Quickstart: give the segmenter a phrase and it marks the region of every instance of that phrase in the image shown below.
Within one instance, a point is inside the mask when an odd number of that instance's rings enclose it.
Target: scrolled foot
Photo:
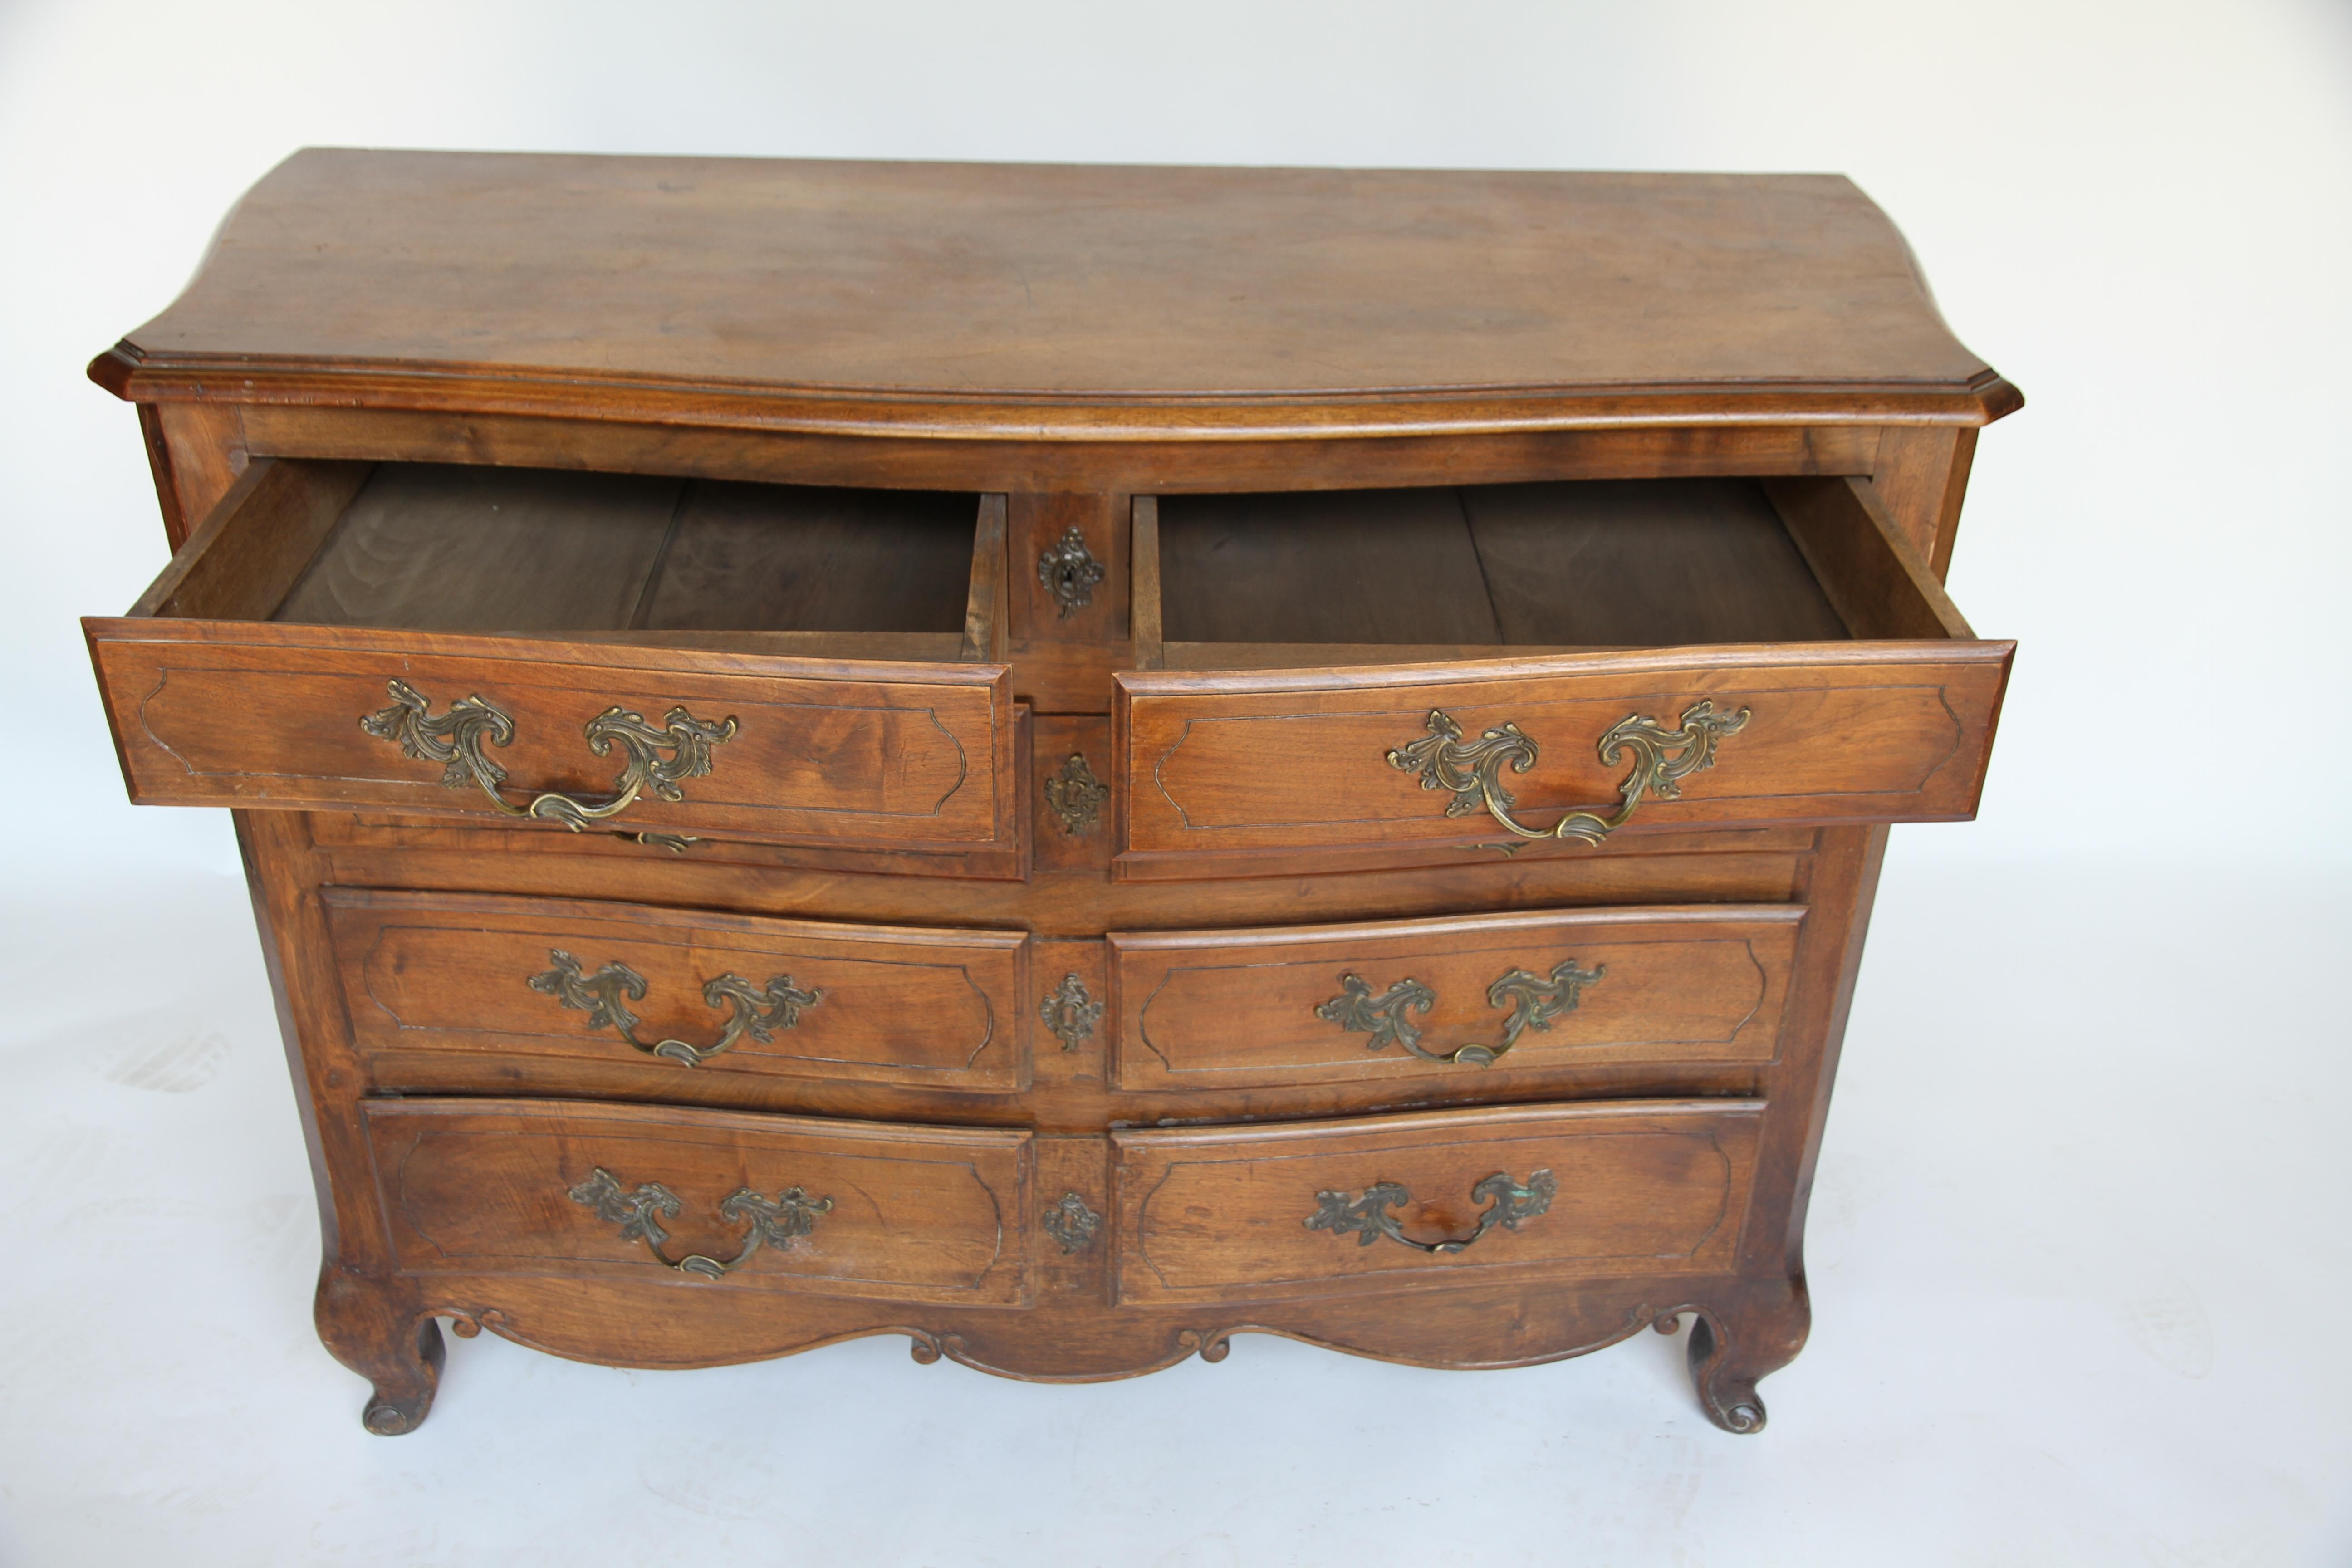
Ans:
[[[1694,1310],[1687,1349],[1688,1363],[1701,1407],[1711,1422],[1727,1432],[1750,1436],[1765,1429],[1767,1410],[1756,1389],[1759,1381],[1788,1364],[1802,1347],[1810,1324],[1810,1309],[1801,1282],[1775,1300],[1745,1303],[1727,1311]]]
[[[412,1315],[396,1301],[378,1295],[368,1284],[330,1266],[322,1279],[316,1303],[316,1318],[321,1341],[341,1363],[370,1382],[373,1391],[361,1415],[365,1430],[379,1436],[404,1436],[421,1425],[432,1407],[446,1349],[436,1321],[425,1312]]]
[[[373,1395],[362,1410],[362,1424],[369,1432],[380,1436],[403,1436],[417,1428],[428,1415],[437,1390],[438,1376],[446,1360],[446,1345],[435,1319],[428,1317],[420,1320],[417,1329],[415,1359],[412,1365],[396,1369],[391,1375],[374,1377]]]

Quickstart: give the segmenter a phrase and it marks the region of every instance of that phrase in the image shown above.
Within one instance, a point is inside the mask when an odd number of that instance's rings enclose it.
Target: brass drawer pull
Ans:
[[[791,1187],[770,1200],[750,1187],[739,1188],[718,1205],[722,1219],[750,1225],[742,1247],[733,1258],[722,1261],[698,1253],[673,1259],[662,1248],[668,1237],[660,1221],[676,1219],[683,1209],[683,1200],[660,1183],[646,1183],[625,1194],[615,1176],[600,1165],[583,1183],[568,1189],[571,1200],[593,1208],[602,1220],[619,1225],[622,1241],[644,1241],[654,1257],[667,1268],[688,1276],[715,1280],[747,1262],[764,1244],[784,1248],[796,1237],[811,1235],[818,1218],[834,1207],[831,1197],[810,1199],[801,1186]]]
[[[1632,752],[1634,766],[1621,788],[1621,805],[1605,818],[1587,810],[1572,810],[1548,830],[1527,827],[1511,816],[1516,798],[1500,784],[1499,774],[1507,762],[1515,773],[1528,772],[1538,758],[1538,744],[1511,721],[1486,730],[1475,742],[1464,743],[1462,726],[1441,710],[1429,712],[1426,734],[1385,753],[1391,766],[1416,774],[1423,788],[1452,793],[1445,815],[1458,817],[1484,806],[1496,822],[1524,839],[1572,838],[1595,846],[1628,821],[1643,798],[1678,799],[1681,779],[1713,766],[1718,741],[1743,729],[1751,715],[1748,708],[1727,715],[1717,713],[1711,700],[1702,699],[1682,712],[1679,731],[1670,731],[1646,715],[1629,715],[1599,738],[1597,752],[1602,764],[1613,764],[1623,752]]]
[[[730,1008],[730,1016],[717,1042],[706,1047],[670,1038],[648,1044],[635,1033],[640,1022],[626,1004],[646,998],[649,982],[625,964],[612,962],[589,976],[574,956],[561,950],[550,950],[553,969],[528,979],[531,989],[556,997],[563,1006],[589,1013],[589,1028],[612,1027],[635,1049],[692,1067],[730,1049],[747,1035],[760,1043],[772,1043],[774,1030],[796,1027],[801,1009],[820,1004],[822,991],[798,989],[789,975],[772,977],[764,991],[755,990],[751,982],[730,972],[705,984],[702,994],[708,1006]]]
[[[559,792],[541,793],[521,805],[509,803],[501,793],[508,773],[483,753],[483,738],[502,748],[511,743],[516,728],[511,716],[477,695],[455,701],[441,718],[429,716],[430,700],[396,678],[386,684],[394,705],[361,718],[359,726],[371,736],[397,742],[408,757],[444,763],[442,785],[457,790],[475,783],[499,812],[509,816],[559,822],[576,832],[587,824],[616,816],[646,791],[667,802],[681,801],[680,780],[707,775],[711,770],[711,748],[732,738],[739,728],[733,716],[716,722],[695,720],[683,706],[672,708],[657,730],[637,713],[613,705],[583,727],[590,751],[601,758],[618,743],[627,760],[611,798],[593,805]],[[666,746],[672,753],[666,761],[656,754]]]
[[[1516,1232],[1521,1223],[1546,1214],[1558,1187],[1550,1170],[1536,1170],[1525,1186],[1517,1185],[1507,1173],[1497,1172],[1476,1184],[1471,1194],[1473,1200],[1491,1200],[1469,1237],[1432,1242],[1417,1241],[1404,1235],[1390,1207],[1411,1201],[1409,1190],[1401,1184],[1382,1182],[1367,1188],[1360,1197],[1338,1191],[1318,1192],[1318,1211],[1303,1222],[1307,1228],[1325,1230],[1336,1236],[1355,1233],[1360,1247],[1370,1246],[1381,1237],[1428,1255],[1456,1254],[1475,1244],[1497,1225]]]
[[[1407,1012],[1428,1014],[1436,1000],[1434,989],[1408,976],[1375,998],[1368,983],[1352,972],[1340,974],[1341,994],[1316,1006],[1317,1016],[1339,1026],[1344,1031],[1369,1033],[1366,1049],[1378,1052],[1392,1043],[1423,1060],[1486,1068],[1509,1050],[1528,1029],[1548,1030],[1559,1016],[1577,1007],[1582,988],[1599,982],[1606,973],[1605,964],[1585,972],[1570,959],[1555,966],[1548,981],[1516,966],[1489,985],[1486,994],[1489,1006],[1511,1006],[1498,1045],[1466,1044],[1450,1053],[1437,1054],[1420,1046],[1422,1030],[1406,1017]]]

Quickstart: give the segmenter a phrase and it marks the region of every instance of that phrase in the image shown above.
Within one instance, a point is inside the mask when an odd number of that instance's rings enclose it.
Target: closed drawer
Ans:
[[[1443,1077],[1636,1062],[1765,1062],[1775,1058],[1804,909],[1793,906],[1713,906],[1696,908],[1563,910],[1311,927],[1112,934],[1114,1083],[1122,1089],[1176,1090]]]
[[[621,904],[330,888],[322,893],[355,1048],[364,1053],[497,1053],[564,1063],[641,1063],[649,1071],[801,1078],[982,1091],[1013,1091],[1027,1087],[1029,1058],[1023,996],[1028,941],[1024,932],[880,927],[745,917]]]
[[[985,661],[1002,573],[1003,498],[870,496],[776,486],[702,486],[629,476],[263,460],[250,469],[128,617],[84,622],[131,797],[144,804],[377,810],[474,819],[972,857],[964,873],[1017,877],[1018,799],[1009,668]]]
[[[1863,479],[1531,485],[1353,499],[1194,498],[1138,511],[1139,592],[1161,577],[1162,668],[1120,674],[1113,712],[1123,816],[1117,873],[1129,879],[1309,870],[1448,847],[1475,857],[1541,844],[1592,845],[1622,834],[1737,825],[1958,819],[1975,812],[2014,645],[1977,638]]]
[[[1030,1135],[1026,1131],[916,1127],[619,1106],[515,1100],[405,1100],[362,1102],[390,1243],[398,1269],[410,1274],[535,1274],[1003,1307],[1030,1303]]]
[[[1425,1114],[1270,1127],[1114,1131],[1119,1300],[1137,1304],[1380,1292],[1484,1279],[1695,1275],[1731,1270],[1749,1203],[1764,1106],[1757,1100],[1599,1104]]]

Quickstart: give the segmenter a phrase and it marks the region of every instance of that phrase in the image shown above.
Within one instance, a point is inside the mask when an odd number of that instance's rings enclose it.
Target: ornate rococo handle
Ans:
[[[583,726],[590,751],[601,758],[617,743],[627,759],[610,799],[593,805],[559,792],[544,792],[518,805],[502,795],[508,773],[483,752],[483,741],[505,748],[516,733],[512,717],[476,694],[452,702],[446,714],[430,717],[430,700],[397,678],[386,683],[394,705],[361,718],[359,726],[371,736],[396,742],[409,758],[443,763],[442,785],[455,790],[477,784],[497,810],[507,816],[560,822],[576,833],[588,824],[616,816],[646,791],[664,801],[682,801],[681,781],[711,773],[711,748],[734,737],[739,727],[735,717],[714,722],[694,719],[683,706],[672,708],[657,730],[639,714],[614,705]],[[657,754],[665,747],[671,751],[667,760]]]
[[[1711,700],[1702,699],[1682,712],[1679,730],[1668,731],[1654,719],[1632,714],[1601,735],[1596,748],[1601,762],[1608,766],[1630,751],[1634,765],[1621,789],[1621,805],[1605,817],[1583,809],[1570,811],[1549,829],[1523,826],[1511,814],[1517,799],[1500,784],[1499,774],[1507,763],[1516,773],[1529,771],[1538,757],[1538,744],[1511,721],[1488,729],[1474,742],[1464,742],[1462,726],[1441,710],[1430,711],[1426,734],[1385,753],[1391,766],[1416,774],[1423,788],[1452,793],[1445,815],[1456,817],[1483,808],[1506,829],[1523,839],[1574,839],[1596,846],[1630,819],[1643,798],[1676,799],[1682,779],[1712,767],[1718,741],[1745,728],[1751,710],[1718,714]]]
[[[831,1197],[810,1199],[801,1186],[788,1188],[771,1200],[750,1187],[739,1188],[718,1205],[722,1219],[750,1225],[744,1242],[735,1258],[722,1261],[698,1253],[674,1259],[662,1249],[668,1237],[660,1221],[677,1219],[684,1202],[662,1183],[646,1183],[626,1193],[613,1173],[600,1166],[583,1182],[569,1189],[570,1199],[593,1209],[601,1219],[619,1226],[622,1241],[643,1241],[655,1258],[669,1268],[690,1277],[716,1280],[747,1262],[764,1244],[784,1248],[795,1238],[811,1235],[819,1217],[833,1208]]]
[[[612,962],[589,976],[574,956],[562,950],[549,951],[553,968],[528,979],[531,989],[555,997],[566,1007],[588,1012],[590,1029],[611,1027],[637,1050],[692,1067],[730,1049],[747,1035],[760,1043],[772,1043],[774,1030],[796,1027],[801,1009],[819,1005],[823,992],[796,988],[790,974],[772,977],[764,991],[755,990],[751,982],[730,972],[706,983],[702,994],[708,1006],[730,1008],[731,1014],[718,1040],[708,1047],[667,1038],[648,1044],[635,1033],[640,1022],[626,1003],[645,1000],[649,982],[625,964]]]
[[[1431,1242],[1417,1241],[1404,1234],[1391,1207],[1412,1201],[1409,1190],[1402,1184],[1382,1182],[1367,1188],[1360,1196],[1339,1191],[1318,1192],[1318,1211],[1303,1222],[1307,1228],[1324,1230],[1337,1236],[1354,1233],[1362,1247],[1382,1237],[1427,1255],[1450,1255],[1464,1251],[1498,1225],[1515,1232],[1523,1222],[1545,1215],[1557,1192],[1557,1183],[1550,1170],[1536,1170],[1523,1187],[1499,1171],[1474,1185],[1471,1198],[1489,1203],[1470,1237]]]
[[[1529,1028],[1545,1032],[1560,1015],[1577,1008],[1582,988],[1600,982],[1607,973],[1605,964],[1585,972],[1570,959],[1555,965],[1548,980],[1516,966],[1491,984],[1486,992],[1488,1005],[1511,1007],[1497,1045],[1469,1043],[1444,1055],[1422,1047],[1422,1030],[1406,1016],[1407,1012],[1427,1015],[1436,1000],[1434,989],[1411,977],[1402,978],[1376,998],[1367,982],[1352,972],[1339,976],[1342,994],[1316,1006],[1317,1015],[1348,1031],[1370,1034],[1366,1050],[1379,1051],[1392,1044],[1423,1059],[1447,1064],[1488,1067],[1508,1051]]]

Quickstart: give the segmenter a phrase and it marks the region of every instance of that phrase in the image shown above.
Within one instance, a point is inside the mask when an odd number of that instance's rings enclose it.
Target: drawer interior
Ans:
[[[1138,509],[1138,559],[1156,551],[1160,633],[1171,668],[1475,657],[1479,650],[1569,651],[1713,644],[1814,643],[1860,638],[1967,636],[1958,621],[1863,479],[1706,478],[1579,481],[1380,490],[1162,496]]]
[[[842,489],[470,465],[279,461],[256,465],[142,605],[142,613],[403,630],[522,635],[931,659],[986,657],[987,628],[1001,573],[1003,498],[965,493]]]

